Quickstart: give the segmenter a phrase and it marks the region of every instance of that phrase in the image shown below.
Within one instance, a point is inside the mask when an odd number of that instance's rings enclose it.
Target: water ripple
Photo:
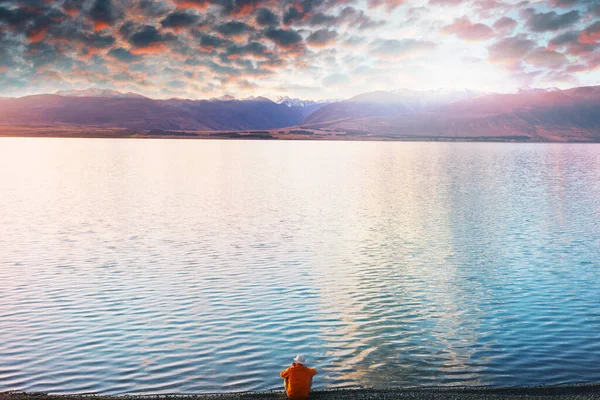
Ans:
[[[117,394],[247,391],[281,388],[280,372],[296,353],[305,352],[320,372],[315,378],[316,387],[356,387],[553,384],[600,381],[600,308],[600,201],[600,147],[592,145],[545,145],[454,143],[401,143],[195,142],[171,141],[0,139],[0,390]]]

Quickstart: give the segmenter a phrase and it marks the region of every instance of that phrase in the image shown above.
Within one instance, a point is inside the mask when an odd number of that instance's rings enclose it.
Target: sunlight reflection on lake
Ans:
[[[532,385],[600,381],[600,309],[600,145],[558,144],[335,142],[84,139],[5,139],[0,141],[0,390],[60,392],[136,393],[213,392],[275,389],[282,386],[278,374],[296,353],[305,352],[320,373],[314,378],[316,387],[360,387],[454,385]]]

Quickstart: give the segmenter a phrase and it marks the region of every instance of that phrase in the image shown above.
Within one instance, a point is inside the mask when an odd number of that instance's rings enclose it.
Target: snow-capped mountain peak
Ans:
[[[236,99],[236,98],[228,94],[226,94],[219,97],[214,97],[209,100],[213,101],[235,101]]]
[[[310,100],[304,100],[297,98],[292,98],[288,96],[279,96],[275,102],[275,103],[280,104],[286,105],[288,107],[305,107],[328,103],[335,102],[335,100],[320,100],[316,101]]]
[[[518,93],[546,93],[559,91],[561,90],[555,87],[545,88],[543,88],[523,87],[518,90]]]

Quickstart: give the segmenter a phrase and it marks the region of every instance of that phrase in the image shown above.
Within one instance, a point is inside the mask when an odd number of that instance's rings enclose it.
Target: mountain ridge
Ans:
[[[0,100],[0,124],[7,125],[21,124],[26,125],[68,125],[123,128],[144,130],[157,129],[201,130],[229,130],[270,129],[300,124],[306,116],[305,110],[279,105],[266,98],[257,98],[250,100],[240,100],[225,101],[172,99],[166,100],[155,100],[143,97],[122,97],[117,95],[101,96],[64,96],[53,94],[43,94],[17,98]]]
[[[91,127],[129,129],[137,131],[163,130],[219,131],[274,130],[293,126],[301,128],[284,130],[305,136],[310,133],[314,137],[348,137],[425,138],[482,138],[497,137],[544,141],[600,141],[600,85],[563,90],[557,89],[528,89],[512,94],[484,93],[467,90],[414,91],[405,89],[364,93],[348,99],[331,103],[306,101],[288,98],[275,102],[265,97],[250,97],[238,100],[231,96],[202,100],[178,99],[156,100],[145,97],[112,91],[92,91],[88,90],[10,98],[0,98],[0,125]]]
[[[117,98],[148,98],[148,97],[132,92],[128,92],[124,93],[117,91],[109,89],[103,89],[91,87],[90,88],[78,90],[60,90],[54,93],[56,95],[66,97],[94,97]]]
[[[548,141],[600,141],[600,86],[590,86],[565,90],[529,91],[513,94],[485,94],[454,101],[419,112],[390,115],[370,115],[352,118],[334,119],[339,113],[324,121],[325,108],[314,114],[305,122],[306,126],[332,130],[347,131],[403,137],[436,137],[440,138],[457,137],[467,138],[486,137],[520,138],[525,140]],[[318,120],[310,124],[311,120]]]

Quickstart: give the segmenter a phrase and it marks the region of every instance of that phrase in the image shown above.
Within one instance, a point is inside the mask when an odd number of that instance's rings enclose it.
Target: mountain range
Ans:
[[[58,91],[54,94],[65,97],[93,97],[116,98],[146,98],[146,97],[136,93],[131,92],[123,93],[113,90],[108,89],[92,88],[80,90],[64,90]]]
[[[172,99],[156,100],[132,93],[123,94],[119,92],[107,90],[88,89],[81,91],[60,91],[55,94],[47,94],[8,99],[0,99],[0,125],[75,125],[84,127],[124,128],[136,130],[164,129],[171,130],[230,130],[271,129],[300,124],[310,113],[327,103],[322,103],[298,106],[276,103],[264,97],[253,97],[240,100],[227,96],[205,100]]]
[[[79,91],[60,91],[56,93],[15,98],[0,98],[0,133],[13,125],[44,129],[67,127],[71,129],[108,128],[123,129],[138,133],[161,130],[198,132],[268,130],[272,137],[290,137],[295,133],[301,137],[321,138],[432,139],[561,141],[600,141],[600,86],[588,86],[564,90],[552,89],[525,89],[513,94],[486,93],[464,90],[415,91],[411,90],[377,91],[358,95],[343,101],[312,101],[283,97],[273,101],[264,97],[253,97],[238,99],[228,95],[206,100],[173,99],[155,100],[133,93],[122,93],[112,90],[91,88]]]

